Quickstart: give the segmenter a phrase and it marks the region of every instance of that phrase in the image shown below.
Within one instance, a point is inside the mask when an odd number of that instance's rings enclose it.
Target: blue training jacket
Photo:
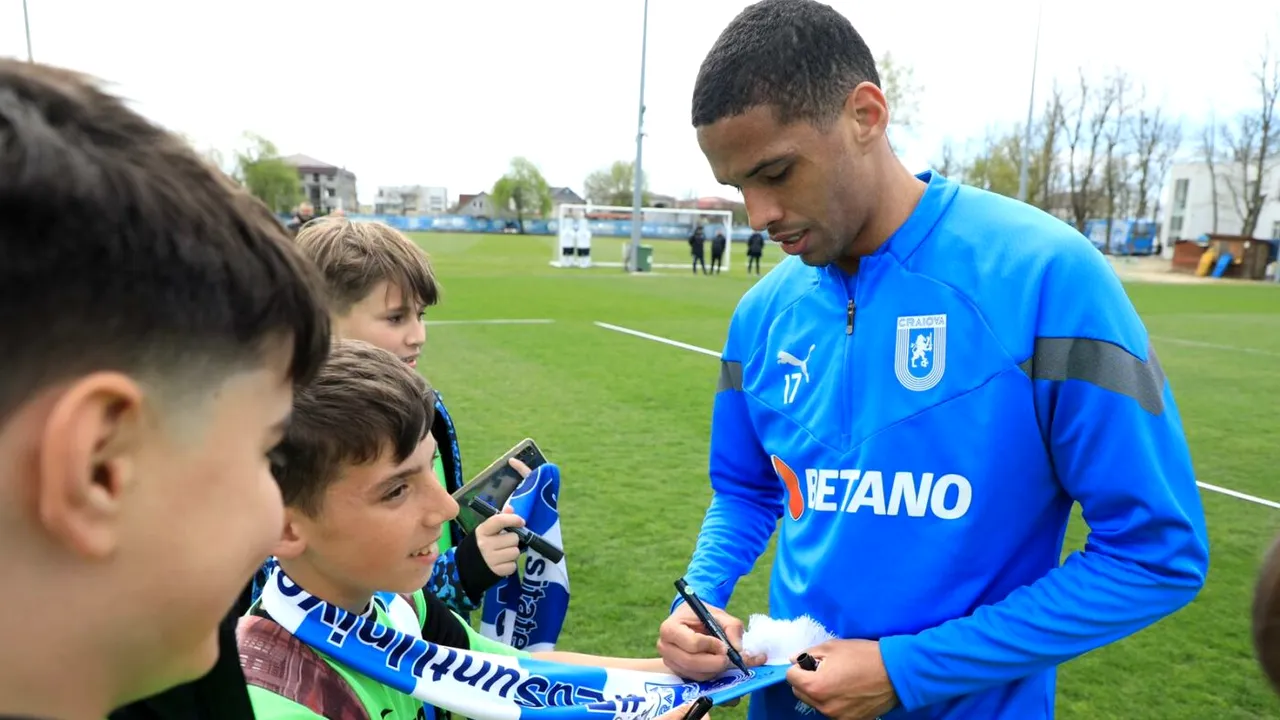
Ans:
[[[883,718],[1021,720],[1054,717],[1055,665],[1136,632],[1189,603],[1204,582],[1209,558],[1204,516],[1178,411],[1143,324],[1106,259],[1074,228],[1028,205],[925,173],[928,188],[912,216],[877,252],[863,259],[856,276],[787,259],[744,295],[730,322],[713,416],[710,461],[713,495],[686,579],[709,604],[725,607],[739,577],[749,572],[781,519],[769,596],[772,617],[812,616],[841,638],[877,639],[901,705]],[[749,718],[807,717],[785,683],[752,697]],[[1086,549],[1060,561],[1072,501],[1079,502],[1090,529]]]

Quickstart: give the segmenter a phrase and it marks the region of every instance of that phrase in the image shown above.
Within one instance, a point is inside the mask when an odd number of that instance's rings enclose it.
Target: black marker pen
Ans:
[[[514,533],[520,538],[522,546],[527,546],[545,557],[552,563],[558,563],[564,556],[563,550],[537,534],[524,527],[517,527],[506,530]],[[486,519],[499,514],[498,510],[479,497],[475,497],[468,504],[471,509]]]

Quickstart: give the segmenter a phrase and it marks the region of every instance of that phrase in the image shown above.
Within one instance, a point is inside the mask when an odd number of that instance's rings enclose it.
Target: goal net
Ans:
[[[555,227],[550,229],[557,238],[550,264],[556,267],[630,267],[632,207],[585,204],[564,204],[559,207]],[[704,238],[704,255],[710,269],[713,239],[722,233],[726,241],[721,270],[730,270],[733,242],[733,216],[731,211],[690,208],[660,208],[642,207],[641,244],[653,247],[655,256],[661,250],[664,258],[683,257],[683,262],[651,262],[653,268],[675,268],[690,270],[692,259],[689,240],[697,227],[702,226]],[[597,252],[593,252],[593,245],[599,248],[602,237],[621,240],[619,261],[606,260]]]

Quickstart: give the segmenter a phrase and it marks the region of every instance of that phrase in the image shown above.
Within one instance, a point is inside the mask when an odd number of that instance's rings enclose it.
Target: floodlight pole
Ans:
[[[645,108],[644,101],[645,75],[647,39],[648,0],[644,0],[641,65],[639,97],[638,122],[636,141],[636,154],[633,170],[633,199],[631,233],[631,247],[627,269],[632,272],[638,271],[638,256],[642,225],[642,194],[643,182],[642,155],[644,115]]]
[[[1031,127],[1034,109],[1034,103],[1040,33],[1043,8],[1043,0],[1038,5],[1037,22],[1033,60],[1031,86],[1021,157],[1018,196],[1019,201],[1026,202],[1028,194],[1029,156],[1031,137]]]
[[[29,16],[27,4],[27,0],[23,0],[22,6],[23,4],[24,25],[26,37],[26,45],[28,60],[29,64],[34,62],[33,58],[31,40],[29,21]]]

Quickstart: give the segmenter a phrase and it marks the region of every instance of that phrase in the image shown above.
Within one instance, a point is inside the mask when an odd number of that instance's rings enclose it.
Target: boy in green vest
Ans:
[[[206,674],[219,656],[219,624],[241,588],[279,539],[283,503],[267,462],[292,408],[293,384],[306,381],[330,348],[329,327],[316,274],[268,209],[198,157],[184,141],[138,115],[92,80],[68,70],[0,58],[0,585],[0,717],[35,717],[50,720],[100,720],[117,707]]]
[[[364,341],[389,352],[415,369],[425,341],[423,312],[439,300],[439,287],[425,252],[405,236],[382,222],[353,223],[347,219],[326,217],[306,225],[295,241],[322,273],[336,337]],[[501,531],[524,522],[517,515],[502,513],[483,522],[471,534],[464,534],[460,525],[451,521],[439,539],[439,555],[427,588],[451,609],[465,616],[480,607],[485,591],[516,570],[520,552],[516,536]],[[464,484],[458,442],[450,415],[437,394],[431,431],[438,446],[434,463],[437,480],[451,494]]]
[[[433,569],[440,536],[459,509],[436,477],[432,462],[437,440],[429,431],[435,406],[434,393],[419,375],[393,354],[359,341],[336,341],[315,382],[295,395],[291,422],[281,443],[276,475],[286,507],[283,535],[274,552],[281,570],[301,589],[315,598],[391,626],[404,625],[375,593],[398,593],[397,602],[411,608],[422,639],[442,646],[510,656],[666,673],[662,660],[608,658],[562,652],[528,654],[479,635],[438,598],[422,590]],[[321,717],[342,720],[413,720],[426,717],[421,701],[378,682],[305,645],[268,616],[259,602],[241,622],[238,631],[240,654],[258,720],[308,720]]]

